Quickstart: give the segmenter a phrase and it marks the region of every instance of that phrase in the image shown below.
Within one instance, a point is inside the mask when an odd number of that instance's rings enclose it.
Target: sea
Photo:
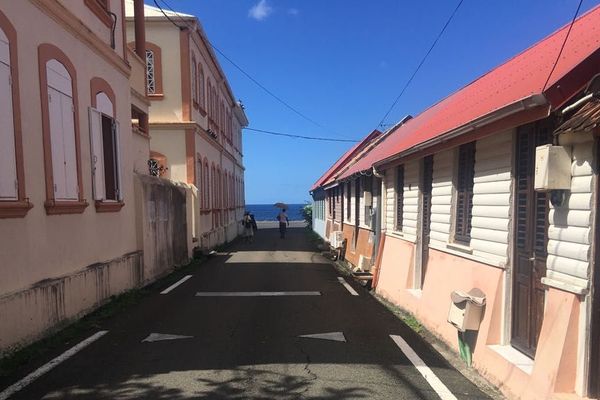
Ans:
[[[245,209],[254,215],[256,220],[259,221],[276,221],[276,218],[280,210],[271,204],[247,204]],[[303,221],[304,219],[301,213],[301,209],[306,205],[304,204],[288,204],[289,208],[287,211],[289,221]]]

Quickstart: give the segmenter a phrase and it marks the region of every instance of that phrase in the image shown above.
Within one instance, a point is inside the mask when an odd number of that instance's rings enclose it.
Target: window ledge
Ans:
[[[534,364],[534,360],[530,358],[516,349],[511,346],[507,345],[488,345],[488,349],[489,348],[505,359],[505,360],[514,365],[526,374],[531,375],[533,371]]]
[[[558,280],[546,277],[542,277],[541,280],[542,284],[550,287],[572,293],[579,295],[586,295],[589,291],[588,287],[583,287],[575,285],[565,282],[558,281]]]
[[[96,15],[103,24],[110,28],[112,27],[113,21],[107,10],[96,0],[84,0],[85,5]]]
[[[27,200],[18,200],[14,201],[0,201],[0,218],[23,218],[34,205]]]
[[[458,243],[447,243],[446,246],[447,248],[461,252],[471,255],[473,253],[473,249],[470,246]]]
[[[65,201],[47,200],[44,205],[48,215],[71,214],[81,214],[89,204],[84,200],[76,201]]]
[[[397,231],[389,231],[385,233],[387,234],[385,235],[395,238],[415,244],[416,242],[416,236],[409,234]]]
[[[445,244],[440,244],[430,243],[428,248],[468,259],[477,262],[494,267],[504,269],[506,268],[506,262],[504,261],[486,259],[486,258],[471,254],[463,251],[457,250],[447,245],[455,245],[447,243]]]
[[[124,202],[120,201],[119,202],[113,201],[96,201],[95,204],[96,211],[99,213],[114,212],[119,212],[125,204]]]
[[[151,100],[163,100],[164,98],[164,94],[160,94],[157,93],[153,94],[148,94],[148,98]]]

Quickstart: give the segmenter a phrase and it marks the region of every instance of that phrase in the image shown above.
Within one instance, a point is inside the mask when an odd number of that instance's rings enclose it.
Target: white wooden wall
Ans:
[[[430,244],[445,246],[450,240],[451,219],[452,211],[453,181],[455,149],[435,153],[433,163],[433,175],[432,192],[431,211]]]
[[[417,234],[418,207],[419,199],[419,182],[420,160],[414,160],[405,164],[404,169],[404,196],[403,219],[403,232],[405,237],[414,240]]]
[[[548,239],[547,277],[560,283],[584,289],[588,287],[589,265],[590,258],[593,192],[593,164],[594,150],[593,141],[572,145],[572,170],[571,189],[566,204],[557,208],[550,206]]]
[[[508,263],[509,233],[511,210],[511,197],[512,183],[511,172],[513,156],[513,139],[514,131],[510,131],[495,134],[476,142],[473,207],[472,212],[471,246],[474,255],[500,265]]]
[[[384,200],[383,208],[385,211],[385,226],[387,231],[391,232],[395,230],[395,221],[396,217],[395,213],[396,207],[395,191],[397,167],[393,167],[386,170],[385,181],[385,186],[386,190],[383,194],[383,202]]]

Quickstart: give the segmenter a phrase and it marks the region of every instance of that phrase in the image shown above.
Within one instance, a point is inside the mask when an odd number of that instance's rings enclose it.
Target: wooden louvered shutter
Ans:
[[[402,165],[397,168],[396,175],[396,186],[395,190],[396,198],[396,220],[395,229],[398,231],[402,231],[403,227],[403,216],[404,194],[404,165]]]
[[[351,220],[351,215],[352,211],[351,206],[351,197],[352,193],[351,191],[352,183],[349,181],[346,186],[346,192],[347,190],[346,197],[346,218],[347,220]]]
[[[460,146],[459,149],[458,171],[457,190],[455,227],[455,241],[467,244],[470,242],[471,223],[472,215],[472,206],[474,179],[475,149],[475,142],[471,142]]]

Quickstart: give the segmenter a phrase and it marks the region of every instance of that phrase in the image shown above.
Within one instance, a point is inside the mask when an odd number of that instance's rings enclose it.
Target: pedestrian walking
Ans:
[[[248,214],[250,215],[253,231],[254,235],[256,235],[256,232],[258,229],[257,223],[255,217],[253,213]]]
[[[280,238],[284,239],[285,238],[286,230],[289,225],[289,220],[285,208],[283,208],[279,213],[277,216],[277,221],[278,219],[279,223]]]
[[[253,243],[254,231],[252,220],[252,219],[249,212],[247,210],[244,214],[242,221],[243,229],[243,234],[244,242],[249,243]]]

